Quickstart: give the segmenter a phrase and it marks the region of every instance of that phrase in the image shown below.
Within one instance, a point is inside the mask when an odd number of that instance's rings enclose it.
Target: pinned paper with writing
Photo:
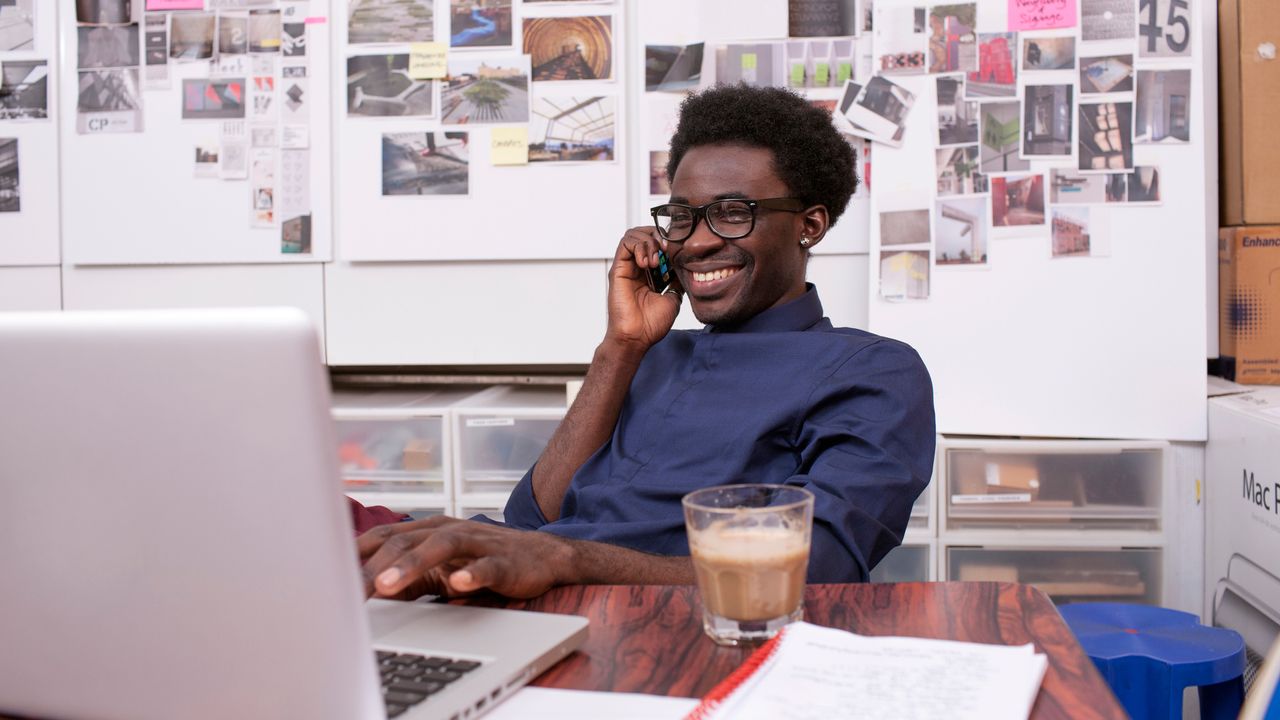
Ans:
[[[415,80],[438,79],[446,77],[446,62],[447,44],[439,42],[423,42],[421,43],[412,43],[410,47],[409,72],[410,77]]]
[[[1078,23],[1077,0],[1008,0],[1008,30],[1013,31],[1034,30],[1075,27]]]
[[[515,126],[513,127],[494,127],[491,132],[491,161],[493,165],[528,165],[528,126]]]

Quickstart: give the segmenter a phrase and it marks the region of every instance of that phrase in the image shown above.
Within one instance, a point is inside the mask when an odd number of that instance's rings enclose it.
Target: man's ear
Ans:
[[[816,244],[822,240],[830,226],[830,219],[828,210],[825,205],[814,205],[804,210],[801,215],[801,245],[810,251]]]

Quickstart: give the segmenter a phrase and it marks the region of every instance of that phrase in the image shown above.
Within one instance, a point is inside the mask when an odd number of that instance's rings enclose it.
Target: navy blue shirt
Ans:
[[[817,497],[808,582],[864,582],[871,567],[901,542],[913,503],[930,479],[934,457],[935,429],[931,380],[919,355],[908,345],[856,329],[836,328],[824,316],[817,292],[811,284],[801,299],[764,311],[736,328],[709,326],[700,331],[672,331],[646,353],[630,386],[611,438],[577,470],[567,490],[558,520],[548,523],[533,496],[531,468],[514,490],[504,512],[507,525],[622,546],[658,555],[689,555],[680,498],[694,489],[728,483],[784,483],[806,487]]]

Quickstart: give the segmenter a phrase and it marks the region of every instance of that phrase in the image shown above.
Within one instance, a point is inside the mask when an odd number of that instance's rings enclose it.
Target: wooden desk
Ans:
[[[1031,643],[1048,657],[1048,668],[1031,718],[1126,718],[1125,713],[1048,598],[1028,585],[986,582],[935,583],[815,585],[805,589],[805,619],[811,623],[847,629],[865,635],[900,635],[1013,645]],[[532,683],[543,687],[701,697],[739,665],[750,650],[719,647],[702,634],[700,602],[694,586],[570,586],[556,589],[531,601],[474,598],[467,603],[578,615],[591,619],[590,637],[581,648]]]

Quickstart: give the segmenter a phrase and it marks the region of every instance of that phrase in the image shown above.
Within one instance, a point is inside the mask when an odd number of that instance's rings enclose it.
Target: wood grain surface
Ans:
[[[811,623],[850,630],[865,635],[897,635],[1014,645],[1032,643],[1050,662],[1031,717],[1084,720],[1127,716],[1048,598],[1029,585],[987,582],[929,583],[809,585],[805,592],[805,619]],[[464,603],[578,615],[591,619],[590,635],[584,646],[538,678],[534,686],[699,697],[707,693],[745,659],[751,650],[717,646],[702,633],[702,607],[694,586],[573,586],[558,588],[534,600],[512,601],[494,597],[472,598]]]

